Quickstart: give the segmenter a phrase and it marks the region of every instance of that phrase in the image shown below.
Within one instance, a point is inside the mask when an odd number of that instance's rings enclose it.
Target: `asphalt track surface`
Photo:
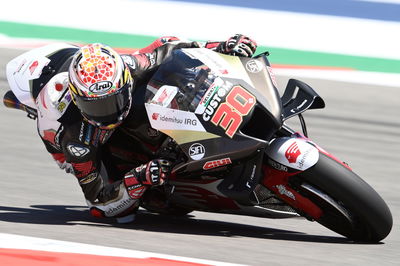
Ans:
[[[400,208],[399,186],[400,170],[400,88],[371,86],[319,80],[303,79],[317,90],[326,101],[327,107],[323,110],[314,110],[305,115],[310,138],[347,163],[385,199],[393,214],[394,226],[388,237],[378,244],[364,244],[354,243],[319,225],[301,218],[277,220],[196,212],[185,218],[164,217],[142,211],[134,224],[124,225],[114,224],[112,220],[99,220],[89,216],[78,184],[73,177],[60,171],[45,150],[36,132],[35,121],[26,118],[23,112],[6,108],[0,103],[0,233],[7,233],[146,251],[220,261],[253,265],[336,265],[340,263],[347,265],[400,265],[400,235],[399,230]],[[8,88],[5,76],[5,65],[11,58],[23,52],[19,50],[0,49],[0,91],[1,99]],[[278,77],[279,84],[283,87],[288,77]]]

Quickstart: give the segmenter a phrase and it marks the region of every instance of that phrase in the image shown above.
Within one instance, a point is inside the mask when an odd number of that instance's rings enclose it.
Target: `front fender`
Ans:
[[[298,170],[303,171],[311,167],[317,163],[319,159],[319,150],[314,146],[308,142],[304,139],[292,137],[281,137],[272,140],[266,150],[266,153],[269,158],[278,163],[289,168]]]

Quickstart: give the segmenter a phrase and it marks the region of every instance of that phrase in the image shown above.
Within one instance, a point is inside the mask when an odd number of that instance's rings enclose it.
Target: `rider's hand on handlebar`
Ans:
[[[248,37],[240,34],[236,34],[236,35],[228,39],[228,41],[224,42],[223,42],[218,46],[216,50],[221,53],[239,56],[248,57],[252,57],[257,47],[257,43]]]
[[[171,163],[167,160],[157,159],[158,160],[153,160],[148,163],[135,168],[125,174],[124,180],[124,184],[127,190],[130,197],[134,199],[139,199],[143,194],[149,186],[154,186],[163,185],[166,181],[170,172]]]
[[[161,159],[157,159],[149,162],[132,170],[132,173],[141,184],[154,186],[157,185],[162,185],[165,181],[169,174],[170,170],[171,163],[169,161]]]

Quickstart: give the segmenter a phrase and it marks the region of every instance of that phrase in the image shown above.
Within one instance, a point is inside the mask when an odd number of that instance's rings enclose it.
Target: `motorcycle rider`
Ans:
[[[80,185],[92,215],[98,217],[115,217],[120,222],[129,222],[133,220],[141,198],[147,188],[163,184],[169,173],[170,162],[164,158],[158,158],[157,152],[166,138],[165,135],[151,128],[144,109],[144,90],[137,88],[143,88],[153,72],[175,48],[193,48],[201,46],[198,42],[184,42],[175,37],[163,37],[135,53],[119,55],[110,47],[97,43],[87,45],[80,48],[58,51],[55,61],[45,66],[37,82],[44,84],[36,99],[38,110],[38,130],[47,150],[53,157],[61,168],[75,175]],[[222,42],[207,42],[202,46],[226,54],[251,57],[257,46],[255,42],[246,36],[238,34]],[[51,109],[58,109],[58,115],[54,116]],[[60,66],[55,72],[55,64]]]

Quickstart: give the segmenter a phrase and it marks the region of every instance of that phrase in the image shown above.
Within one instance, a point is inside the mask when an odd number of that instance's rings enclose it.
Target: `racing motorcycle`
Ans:
[[[169,136],[159,155],[175,161],[167,185],[150,189],[143,196],[141,206],[150,211],[166,214],[184,215],[194,210],[272,218],[287,218],[301,216],[318,223],[354,241],[379,242],[390,233],[392,226],[392,215],[387,205],[377,192],[352,171],[350,167],[323,149],[307,137],[307,131],[302,113],[309,109],[324,108],[325,102],[308,84],[291,78],[281,98],[266,52],[250,58],[219,54],[208,49],[177,49],[155,72],[145,89],[145,109],[152,128]],[[10,90],[4,99],[7,106],[25,110],[32,117],[37,116],[36,110],[20,102]],[[285,121],[295,116],[300,117],[303,133],[293,131]],[[153,203],[155,196],[162,199],[162,204]]]

